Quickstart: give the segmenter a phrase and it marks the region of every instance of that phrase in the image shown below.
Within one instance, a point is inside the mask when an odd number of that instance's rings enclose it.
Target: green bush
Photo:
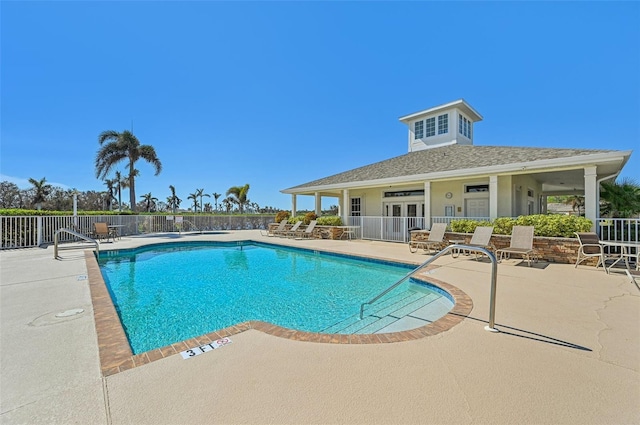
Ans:
[[[278,224],[279,223],[283,220],[288,220],[290,216],[290,212],[288,211],[279,211],[276,215],[275,220]]]
[[[476,227],[481,226],[488,226],[492,225],[489,222],[466,219],[461,219],[459,220],[454,220],[450,223],[450,227],[453,232],[466,233],[473,233]]]
[[[515,222],[513,218],[507,217],[501,217],[494,220],[491,224],[494,228],[493,232],[496,234],[509,235],[512,233],[512,229]]]
[[[301,221],[304,221],[304,217],[302,216],[295,216],[288,219],[288,221],[289,224],[294,224]]]
[[[71,211],[64,211],[42,210],[14,209],[0,209],[0,216],[69,216],[74,213]],[[79,215],[135,215],[129,211],[79,211],[76,213]]]
[[[494,226],[493,234],[511,235],[513,226],[534,226],[534,233],[536,236],[553,237],[575,237],[575,232],[587,232],[591,230],[593,224],[590,220],[583,217],[554,214],[539,214],[535,215],[520,216],[514,219],[506,217],[498,218],[492,222],[470,220],[466,219],[454,220],[451,223],[451,228],[453,232],[469,233],[473,233],[476,227],[481,226]]]
[[[342,224],[342,220],[340,216],[322,216],[317,218],[317,224],[320,225],[337,226],[341,226]]]
[[[315,213],[311,212],[307,213],[306,213],[304,217],[304,223],[305,225],[309,225],[312,220],[316,220],[317,219],[317,215]]]

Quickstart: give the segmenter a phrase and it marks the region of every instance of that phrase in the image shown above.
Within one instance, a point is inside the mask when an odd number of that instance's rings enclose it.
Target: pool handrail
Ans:
[[[58,254],[58,250],[59,234],[63,232],[68,233],[72,235],[87,241],[95,244],[96,253],[99,253],[99,245],[96,240],[76,231],[68,228],[61,228],[55,232],[54,237],[54,260],[59,258]]]
[[[459,244],[453,244],[444,248],[416,268],[411,271],[399,280],[375,297],[368,301],[361,304],[360,311],[360,319],[363,320],[364,310],[365,306],[373,304],[382,297],[411,277],[415,273],[430,264],[438,258],[452,250],[465,251],[471,251],[480,252],[488,256],[492,264],[491,284],[490,303],[490,310],[489,325],[485,326],[485,330],[492,332],[500,332],[495,327],[495,304],[496,296],[497,274],[497,260],[494,254],[487,249],[482,247]]]

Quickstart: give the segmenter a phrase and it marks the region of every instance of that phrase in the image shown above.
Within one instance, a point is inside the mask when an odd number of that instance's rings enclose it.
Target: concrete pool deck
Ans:
[[[433,277],[462,289],[474,300],[471,314],[446,332],[410,341],[381,344],[331,344],[297,341],[269,335],[253,329],[231,336],[232,344],[186,360],[177,354],[103,378],[101,373],[97,338],[83,250],[61,250],[61,260],[53,260],[53,247],[0,251],[0,423],[166,424],[201,423],[363,423],[427,424],[458,423],[526,423],[625,424],[640,423],[640,290],[622,273],[606,274],[595,267],[539,263],[530,268],[513,259],[498,266],[496,327],[502,331],[496,334],[484,331],[489,315],[490,263],[463,256],[438,258]],[[169,234],[119,240],[114,243],[101,243],[101,250],[131,247],[144,243],[191,240],[253,240],[416,263],[424,261],[428,256],[410,253],[407,245],[368,241],[295,240],[263,237],[258,231],[241,231],[219,234],[190,236]],[[54,315],[77,308],[84,309],[84,313],[58,318]]]

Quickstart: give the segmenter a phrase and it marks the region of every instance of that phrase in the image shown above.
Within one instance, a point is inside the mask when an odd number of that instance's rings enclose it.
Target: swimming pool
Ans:
[[[413,267],[397,264],[251,242],[222,243],[218,242],[190,242],[155,245],[129,250],[104,251],[99,254],[98,263],[133,352],[140,353],[250,320],[259,320],[287,328],[311,332],[353,333],[353,326],[349,325],[349,319],[357,315],[360,305],[404,276]],[[404,297],[410,303],[409,294],[417,291],[417,283],[407,282],[377,303],[381,308]],[[444,291],[436,292],[420,286],[419,292],[428,292],[431,298],[444,300],[451,308],[452,304]]]

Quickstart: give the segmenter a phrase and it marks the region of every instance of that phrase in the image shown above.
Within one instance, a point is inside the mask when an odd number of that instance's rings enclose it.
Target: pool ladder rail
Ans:
[[[96,253],[99,253],[99,246],[98,241],[94,239],[76,231],[72,229],[66,228],[61,228],[55,232],[54,237],[54,259],[59,259],[58,251],[59,239],[59,234],[64,232],[72,235],[91,243],[95,244]]]
[[[486,248],[474,246],[458,244],[454,244],[446,247],[427,260],[422,264],[408,273],[395,283],[370,300],[361,304],[360,311],[360,319],[362,320],[364,316],[364,309],[366,305],[370,305],[374,303],[408,279],[417,272],[427,266],[440,257],[453,250],[473,252],[480,252],[488,256],[492,264],[490,303],[490,310],[489,325],[485,326],[485,330],[492,332],[500,332],[495,327],[495,305],[496,295],[497,273],[497,260],[494,254]]]

